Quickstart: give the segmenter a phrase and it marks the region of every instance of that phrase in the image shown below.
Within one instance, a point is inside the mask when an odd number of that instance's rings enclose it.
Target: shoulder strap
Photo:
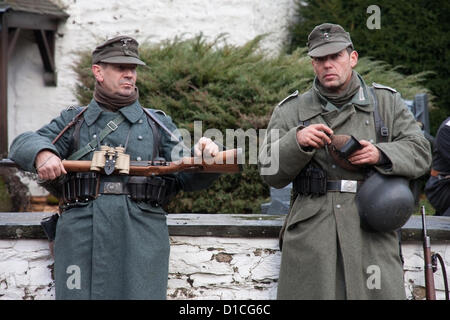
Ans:
[[[151,111],[146,108],[143,107],[143,110],[147,115],[150,118],[157,124],[176,141],[181,142],[178,137],[177,137],[161,122]]]
[[[144,111],[150,119],[151,119],[159,126],[175,141],[176,141],[181,144],[181,148],[182,147],[187,151],[188,151],[190,155],[191,151],[188,147],[187,149],[186,145],[182,142],[182,140],[173,134],[158,118],[154,115],[152,111],[146,108],[142,107]],[[223,146],[216,141],[215,143],[219,145],[219,147],[225,148]]]
[[[373,87],[369,87],[370,92],[371,91],[374,101],[374,118],[377,141],[378,142],[388,142],[389,131],[387,127],[386,127],[382,118],[379,111],[379,105],[377,96]]]
[[[157,128],[155,123],[153,119],[148,116],[147,115],[147,119],[150,127],[152,131],[153,137],[153,146],[152,161],[159,157],[161,152],[160,151],[160,144],[161,146],[160,140],[161,138],[159,130]]]
[[[281,106],[282,105],[287,101],[294,97],[297,97],[299,94],[298,90],[297,90],[285,98],[280,102],[279,102],[277,106]]]
[[[74,127],[74,131],[72,135],[73,138],[72,145],[73,150],[70,151],[72,152],[68,154],[70,154],[74,152],[80,148],[80,135],[81,127],[84,122],[84,117],[81,117],[77,122]]]

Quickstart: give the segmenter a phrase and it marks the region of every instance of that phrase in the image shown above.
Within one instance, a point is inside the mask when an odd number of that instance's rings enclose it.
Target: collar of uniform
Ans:
[[[87,125],[90,126],[95,122],[100,114],[101,114],[102,110],[98,104],[94,99],[92,99],[88,106],[88,108],[84,115],[84,118]]]
[[[367,111],[371,111],[374,109],[371,105],[367,86],[361,76],[356,72],[357,76],[360,81],[360,88],[358,91],[347,104],[344,105],[340,108],[337,107],[320,94],[319,90],[316,88],[315,79],[313,83],[313,89],[321,103],[322,107],[326,113],[335,110],[341,111],[347,106],[353,104],[362,110]]]
[[[313,90],[322,108],[322,113],[336,110],[340,111],[339,110],[335,105],[330,102],[320,93],[318,88],[317,87],[316,82],[318,81],[316,76],[313,81]]]
[[[359,108],[367,111],[371,111],[373,110],[373,106],[371,104],[371,100],[370,100],[367,86],[361,76],[357,73],[356,73],[360,81],[360,88],[356,94],[355,94],[350,102],[352,104],[353,104],[360,107]]]
[[[140,119],[143,113],[143,109],[138,100],[137,99],[134,103],[128,106],[120,108],[119,110],[122,114],[130,123],[134,123]]]
[[[314,79],[313,84],[313,93],[314,91],[316,98],[317,96],[317,100],[321,106],[322,110],[321,109],[321,113],[330,112],[330,111],[339,110],[336,106],[327,100],[319,91],[316,85],[317,77],[317,75]]]
[[[142,108],[138,100],[132,104],[121,108],[119,110],[126,119],[131,123],[135,123],[142,116],[143,112]],[[94,99],[92,99],[88,106],[88,109],[85,113],[84,117],[87,125],[90,126],[96,121],[99,116],[103,111],[102,109]]]

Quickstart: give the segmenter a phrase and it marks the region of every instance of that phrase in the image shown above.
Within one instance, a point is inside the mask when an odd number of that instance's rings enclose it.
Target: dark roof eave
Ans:
[[[63,20],[67,20],[70,15],[66,14],[67,13],[61,14],[57,14],[43,13],[27,11],[17,10],[15,10],[13,9],[8,12],[13,13],[11,12],[25,14],[37,15],[50,18],[50,19]]]

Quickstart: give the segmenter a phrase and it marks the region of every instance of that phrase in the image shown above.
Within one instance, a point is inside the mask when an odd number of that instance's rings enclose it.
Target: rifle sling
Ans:
[[[380,114],[379,109],[378,99],[376,95],[375,91],[373,87],[369,87],[370,90],[372,94],[374,101],[374,109],[373,113],[375,125],[376,132],[377,142],[387,142],[388,140],[388,129],[385,125],[383,120]]]
[[[56,136],[52,142],[52,144],[55,144],[66,131],[78,122],[78,120],[83,114],[87,109],[87,107],[82,107],[82,110],[66,125],[60,133]]]
[[[157,124],[167,133],[168,133],[171,138],[180,143],[181,143],[180,139],[171,132],[150,110],[143,108],[143,110],[148,116],[150,118]]]

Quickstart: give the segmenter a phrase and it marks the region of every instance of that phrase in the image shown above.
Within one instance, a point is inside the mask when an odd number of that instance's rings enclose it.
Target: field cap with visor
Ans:
[[[139,59],[138,50],[138,42],[131,37],[127,36],[119,36],[108,40],[102,44],[95,48],[92,54],[92,65],[100,62],[116,64],[126,64],[147,65]]]
[[[311,57],[321,57],[336,53],[350,46],[353,50],[353,44],[350,37],[350,34],[343,29],[340,25],[328,23],[324,23],[315,27],[308,37],[308,55]]]

